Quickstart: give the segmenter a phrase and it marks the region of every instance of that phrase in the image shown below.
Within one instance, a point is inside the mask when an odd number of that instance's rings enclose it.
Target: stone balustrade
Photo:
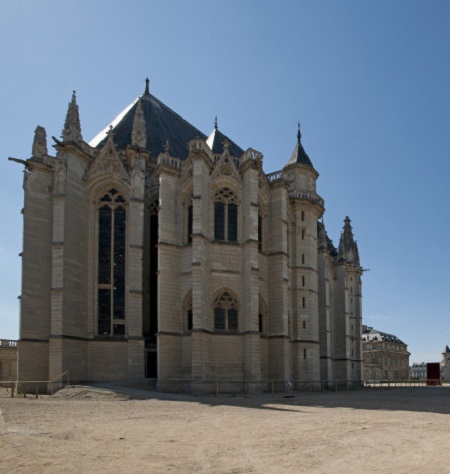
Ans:
[[[289,198],[292,199],[302,199],[307,200],[314,204],[318,204],[322,206],[323,208],[324,204],[324,200],[315,192],[307,191],[300,191],[294,190],[289,192]]]
[[[17,347],[17,341],[15,340],[0,339],[0,346],[1,348],[8,347]]]

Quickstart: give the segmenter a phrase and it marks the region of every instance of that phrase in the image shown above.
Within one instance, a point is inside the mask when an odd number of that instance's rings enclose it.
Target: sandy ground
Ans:
[[[147,399],[131,398],[111,391],[75,387],[60,392],[52,397],[9,398],[5,389],[0,389],[0,467],[1,473],[160,473],[164,472],[239,473],[450,473],[450,387],[371,389],[353,392],[296,393],[294,399],[281,396],[261,395],[246,398],[242,396],[200,397],[146,392]]]

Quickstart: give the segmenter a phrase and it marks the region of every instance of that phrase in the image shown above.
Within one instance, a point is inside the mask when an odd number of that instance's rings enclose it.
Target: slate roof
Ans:
[[[366,336],[373,336],[367,339],[373,341],[375,341],[380,340],[386,342],[390,342],[402,344],[407,345],[402,341],[397,337],[397,336],[385,333],[374,329],[370,327],[363,327],[363,331],[362,334]]]
[[[297,139],[297,143],[289,160],[287,164],[295,164],[295,163],[307,165],[313,168],[312,162],[302,146],[301,140],[300,123],[298,127]]]
[[[146,92],[123,111],[111,124],[113,127],[113,140],[118,149],[123,149],[132,143],[132,132],[135,113],[139,101],[140,101],[145,119],[146,131],[146,149],[150,151],[153,156],[156,157],[165,150],[166,141],[169,141],[169,153],[173,156],[185,160],[188,155],[188,145],[189,141],[195,138],[199,138],[206,139],[206,135],[204,134],[180,116],[151,94]],[[90,142],[91,146],[101,148],[105,143],[107,139],[106,133],[109,127],[108,126]]]
[[[221,132],[215,127],[215,128],[208,138],[207,141],[208,146],[209,146],[214,154],[222,154],[224,150],[224,140],[228,141],[228,149],[231,156],[237,157],[241,157],[244,152],[240,147]]]
[[[146,138],[146,148],[155,157],[165,151],[166,142],[169,141],[169,155],[185,160],[189,154],[188,147],[189,141],[196,138],[207,139],[207,143],[215,154],[222,154],[224,150],[223,142],[227,139],[230,156],[240,157],[244,152],[240,147],[215,127],[213,131],[208,138],[199,130],[188,122],[158,99],[152,95],[147,91],[121,112],[111,124],[113,128],[113,141],[117,148],[124,149],[132,143],[132,135],[133,125],[136,109],[140,101],[145,120]],[[89,144],[94,147],[100,148],[106,143],[109,126],[104,129]]]

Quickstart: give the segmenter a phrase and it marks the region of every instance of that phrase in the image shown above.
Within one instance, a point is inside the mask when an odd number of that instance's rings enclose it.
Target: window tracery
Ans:
[[[228,291],[224,291],[223,293],[216,298],[214,305],[214,328],[217,330],[238,330],[238,306],[237,301]]]

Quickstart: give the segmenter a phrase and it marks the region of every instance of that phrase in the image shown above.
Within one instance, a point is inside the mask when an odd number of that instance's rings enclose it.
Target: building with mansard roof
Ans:
[[[148,81],[144,92],[89,144],[83,140],[75,92],[69,105],[61,140],[54,139],[54,152],[49,153],[45,128],[36,128],[31,158],[19,161],[25,165],[23,227],[23,259],[19,356],[19,380],[50,380],[68,369],[74,382],[125,380],[156,378],[161,390],[211,391],[218,380],[226,389],[264,389],[270,381],[343,381],[360,383],[362,367],[361,338],[361,264],[349,217],[345,218],[338,248],[329,239],[323,222],[324,202],[316,190],[317,172],[302,145],[300,130],[291,156],[282,170],[265,174],[262,154],[250,148],[245,151],[217,128],[217,122],[208,137],[151,94]]]
[[[385,333],[363,324],[362,338],[363,356],[363,376],[365,380],[372,381],[380,381],[384,380],[389,381],[409,380],[410,376],[409,359],[410,354],[407,349],[407,345],[395,335]]]

